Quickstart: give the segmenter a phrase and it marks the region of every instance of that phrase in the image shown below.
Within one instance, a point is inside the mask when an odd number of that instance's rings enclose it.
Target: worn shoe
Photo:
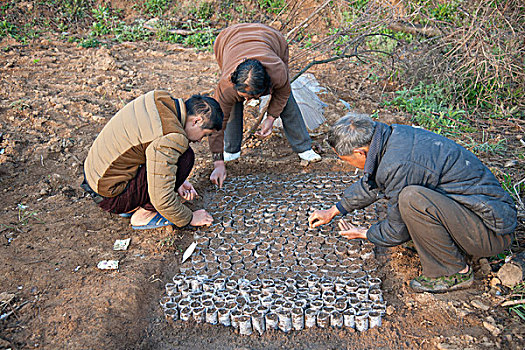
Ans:
[[[470,287],[473,283],[474,278],[472,268],[471,270],[470,266],[468,272],[464,273],[456,273],[450,276],[444,276],[435,278],[431,278],[421,275],[414,279],[410,282],[410,286],[414,291],[419,292],[442,293],[451,291]]]
[[[175,225],[163,217],[160,213],[156,213],[156,214],[146,225],[136,226],[132,225],[132,228],[136,230],[141,230],[158,228],[171,225]]]
[[[240,158],[240,151],[236,153],[231,153],[224,151],[224,162],[227,162],[235,160],[239,158]]]
[[[311,149],[303,152],[297,154],[303,160],[305,160],[311,163],[317,162],[321,160],[321,156]]]

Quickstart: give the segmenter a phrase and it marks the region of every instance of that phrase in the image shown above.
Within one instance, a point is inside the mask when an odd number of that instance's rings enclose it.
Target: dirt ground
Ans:
[[[82,163],[96,135],[116,111],[137,96],[153,89],[165,89],[177,97],[188,97],[193,93],[211,92],[218,79],[218,68],[210,53],[202,53],[165,43],[124,43],[105,48],[84,49],[62,41],[46,39],[24,46],[12,42],[10,48],[0,55],[0,242],[0,291],[16,295],[6,310],[16,311],[0,322],[0,349],[41,349],[272,349],[285,348],[332,349],[348,348],[355,349],[523,349],[525,345],[523,322],[498,305],[504,299],[489,288],[490,275],[483,274],[476,264],[476,280],[473,289],[441,295],[417,294],[410,291],[406,282],[420,273],[417,254],[407,246],[378,251],[385,298],[390,306],[381,328],[359,333],[349,330],[315,330],[289,333],[268,332],[261,336],[242,337],[229,328],[180,322],[167,323],[158,302],[166,284],[178,270],[182,252],[192,241],[192,232],[162,229],[141,232],[132,230],[128,220],[101,211],[79,188],[82,177]],[[315,147],[324,157],[322,162],[303,167],[282,137],[276,135],[256,147],[246,147],[241,160],[229,166],[229,174],[354,171],[341,165],[324,144],[322,129],[314,137]],[[348,99],[358,110],[370,112],[377,109],[380,87],[359,85],[359,92],[353,91],[348,77],[339,77],[334,67],[313,70],[321,83],[332,87],[321,98],[329,104],[326,115],[330,122],[345,114],[340,98]],[[191,179],[202,195],[214,190],[208,180],[211,169],[211,161],[205,144],[195,145],[198,162]],[[120,259],[120,268],[117,273],[97,270],[97,262],[105,259]],[[405,116],[380,110],[381,121],[406,123]],[[130,250],[118,252],[112,250],[113,241],[131,237]],[[200,200],[194,206],[211,205]]]

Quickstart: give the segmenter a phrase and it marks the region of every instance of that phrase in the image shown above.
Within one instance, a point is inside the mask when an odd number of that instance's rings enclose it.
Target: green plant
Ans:
[[[37,24],[33,21],[29,23],[25,23],[18,27],[12,23],[6,20],[2,20],[0,23],[0,38],[9,35],[16,40],[24,44],[28,42],[31,39],[38,37],[41,29],[38,29]]]
[[[233,16],[229,13],[220,12],[219,14],[219,18],[225,21],[229,21],[232,20]]]
[[[177,244],[180,240],[175,236],[170,236],[160,239],[157,243],[158,248],[164,248],[178,250],[182,253],[182,247],[178,247]]]
[[[189,11],[190,14],[194,15],[197,19],[204,20],[204,21],[210,19],[213,15],[215,11],[214,7],[212,2],[208,2],[204,1],[205,2],[200,2],[197,6]]]
[[[415,22],[425,25],[429,24],[434,25],[438,22],[449,24],[461,24],[463,12],[458,10],[462,1],[460,0],[444,1],[425,0],[421,1],[413,1],[407,2],[406,10],[409,15],[413,17]]]
[[[189,35],[184,39],[183,44],[186,46],[191,46],[201,50],[206,50],[208,51],[212,49],[213,43],[216,37],[215,34],[212,33],[210,28],[205,29],[207,30],[197,32],[194,34]]]
[[[111,14],[110,8],[100,5],[93,9],[92,12],[95,19],[92,25],[92,29],[90,33],[91,36],[101,36],[106,35],[111,33],[115,25],[117,18]]]
[[[84,17],[88,9],[92,7],[92,0],[63,0],[58,2],[61,7],[62,11],[66,18],[74,20],[77,20]]]
[[[43,222],[37,218],[35,217],[39,214],[35,211],[30,211],[26,205],[19,204],[17,205],[18,211],[18,223],[23,226],[27,225],[28,224],[30,219],[34,218],[41,223]]]
[[[438,3],[435,7],[428,8],[429,14],[433,19],[440,21],[451,23],[457,23],[461,20],[461,16],[462,12],[457,10],[462,1],[458,0],[448,1],[442,3]]]
[[[9,35],[13,36],[16,35],[17,31],[16,26],[6,20],[2,20],[1,22],[0,20],[0,38]]]
[[[515,203],[519,210],[525,210],[525,204],[522,199],[523,195],[525,195],[525,178],[514,184],[511,175],[505,173],[501,173],[501,179],[502,177],[501,183],[502,187],[511,195]]]
[[[169,0],[145,0],[143,5],[142,6],[143,11],[148,14],[155,16],[162,16],[169,6],[170,2]]]
[[[516,105],[525,98],[525,92],[519,88],[516,88],[515,83],[520,78],[510,79],[502,79],[496,76],[493,76],[481,81],[478,76],[471,72],[465,72],[461,71],[458,73],[464,74],[463,78],[458,84],[457,90],[462,92],[462,98],[467,105],[472,106],[477,106],[487,110],[490,110],[500,115],[507,115],[511,114],[519,109]],[[484,62],[475,70],[484,71],[491,70],[491,67],[486,67]],[[506,113],[500,113],[506,111],[502,109],[503,101],[509,101],[507,104],[511,106]]]
[[[260,8],[266,10],[267,12],[277,14],[281,12],[286,5],[286,1],[284,0],[258,0],[258,5],[259,3]]]
[[[98,39],[91,37],[85,39],[80,42],[79,46],[85,48],[91,48],[98,47],[101,43]]]
[[[10,108],[16,108],[21,111],[27,109],[31,108],[30,104],[28,103],[26,99],[20,99],[15,101],[10,104],[9,105]]]
[[[462,117],[466,115],[465,110],[457,109],[447,104],[447,87],[436,84],[427,85],[422,83],[411,89],[406,89],[396,92],[396,97],[389,101],[383,103],[388,106],[396,106],[402,110],[412,115],[412,119],[420,125],[430,130],[440,134],[442,133],[446,135],[472,131],[468,121]]]
[[[525,321],[525,282],[521,282],[514,287],[512,293],[511,298],[511,302],[509,307],[509,311],[517,314],[521,319]]]
[[[13,225],[4,224],[0,224],[0,226],[4,227],[9,229],[18,230],[22,227],[28,225],[31,219],[35,219],[35,220],[40,223],[44,223],[39,219],[37,217],[38,213],[36,211],[32,211],[28,210],[28,206],[19,203],[17,206],[18,213],[17,218],[17,222]]]
[[[112,31],[115,35],[115,40],[119,42],[128,41],[134,41],[147,40],[153,34],[145,28],[143,24],[145,20],[139,20],[136,24],[132,25],[126,25],[122,22]]]
[[[507,149],[505,139],[501,139],[491,140],[489,134],[487,134],[483,129],[482,134],[482,138],[480,142],[473,139],[467,135],[466,137],[469,141],[467,142],[463,140],[458,140],[458,142],[477,155],[484,154],[490,154],[502,156]]]
[[[1,4],[3,5],[0,5],[0,12],[4,17],[6,14],[8,9],[14,7],[15,5],[15,1],[6,1]]]
[[[181,35],[172,33],[169,32],[170,28],[169,24],[165,21],[159,20],[155,25],[156,30],[157,28],[156,34],[156,38],[160,41],[164,41],[174,43],[181,43],[183,42],[183,38]]]
[[[329,35],[333,37],[333,46],[332,50],[335,55],[339,55],[343,53],[343,51],[349,43],[351,41],[351,37],[350,35],[346,35],[340,34],[343,30],[339,28],[331,28],[329,31]]]
[[[247,9],[245,9],[244,5],[240,4],[234,7],[234,10],[238,13],[245,13],[243,12]]]

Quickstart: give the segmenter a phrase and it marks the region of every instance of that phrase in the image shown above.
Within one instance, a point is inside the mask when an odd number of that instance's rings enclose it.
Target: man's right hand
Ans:
[[[193,212],[193,216],[190,225],[195,226],[202,226],[206,225],[208,226],[212,224],[213,222],[213,218],[206,210],[202,209]]]
[[[225,161],[215,161],[214,164],[214,169],[210,177],[211,182],[214,183],[220,187],[218,188],[222,188],[225,179],[226,179],[227,175],[226,168],[224,162]]]
[[[331,209],[325,210],[316,210],[310,215],[308,219],[309,227],[313,228],[329,223],[336,215],[341,214],[335,205],[330,208]]]

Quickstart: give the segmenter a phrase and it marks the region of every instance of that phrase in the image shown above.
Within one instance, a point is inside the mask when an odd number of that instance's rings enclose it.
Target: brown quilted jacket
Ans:
[[[148,190],[151,202],[160,214],[179,227],[187,225],[192,220],[192,211],[181,203],[175,188],[177,160],[189,147],[189,141],[184,130],[187,116],[184,101],[180,99],[175,100],[166,91],[151,91],[137,98],[125,106],[107,123],[94,142],[85,161],[84,168],[86,179],[90,187],[98,194],[105,197],[115,197],[124,191],[128,182],[135,177],[140,165],[145,165],[147,172]],[[177,110],[177,103],[180,111],[180,116]]]

